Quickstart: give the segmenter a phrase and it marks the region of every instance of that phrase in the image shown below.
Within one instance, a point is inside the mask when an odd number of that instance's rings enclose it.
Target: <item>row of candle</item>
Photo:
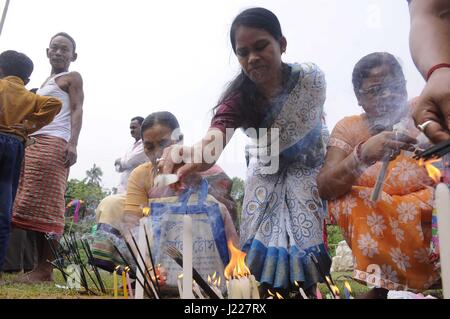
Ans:
[[[133,298],[133,291],[131,285],[131,281],[129,275],[130,268],[128,266],[124,268],[123,268],[119,265],[114,269],[113,274],[113,286],[114,298],[117,299],[118,297],[118,288],[119,282],[118,275],[118,271],[122,270],[121,273],[122,286],[123,294],[124,299]]]

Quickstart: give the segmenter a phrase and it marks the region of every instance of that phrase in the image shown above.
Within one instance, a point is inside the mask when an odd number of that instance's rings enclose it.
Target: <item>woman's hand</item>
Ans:
[[[162,156],[158,163],[158,169],[161,174],[177,174],[180,180],[189,175],[196,172],[200,172],[208,169],[211,165],[204,162],[202,150],[201,146],[191,146],[173,145],[164,149],[163,155]]]
[[[402,133],[385,131],[369,138],[361,147],[361,152],[360,157],[364,164],[370,166],[381,160],[388,159],[393,160],[400,154],[401,150],[412,151],[416,150],[413,144],[417,143],[417,140]]]

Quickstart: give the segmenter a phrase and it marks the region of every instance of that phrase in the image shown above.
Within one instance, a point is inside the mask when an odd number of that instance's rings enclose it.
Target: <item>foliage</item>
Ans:
[[[86,171],[86,178],[82,180],[72,179],[68,182],[65,195],[66,205],[67,205],[73,200],[82,200],[83,204],[81,205],[79,213],[80,217],[80,222],[76,224],[73,223],[73,218],[75,207],[68,207],[66,213],[65,232],[70,230],[75,232],[84,233],[90,232],[95,222],[95,210],[101,200],[108,195],[110,192],[103,190],[100,185],[102,173],[101,167],[94,165],[90,170]]]
[[[232,185],[231,196],[235,202],[236,204],[236,209],[237,219],[235,222],[236,229],[239,230],[241,216],[243,200],[245,192],[245,184],[243,180],[238,177],[234,177],[232,180],[233,184]]]
[[[95,164],[94,164],[92,168],[90,170],[86,171],[86,179],[88,184],[96,186],[100,186],[101,181],[103,173],[100,167]]]
[[[336,253],[336,249],[338,245],[338,243],[344,240],[345,240],[339,227],[340,226],[332,225],[328,225],[327,227],[328,239],[329,253],[331,257],[334,257]]]

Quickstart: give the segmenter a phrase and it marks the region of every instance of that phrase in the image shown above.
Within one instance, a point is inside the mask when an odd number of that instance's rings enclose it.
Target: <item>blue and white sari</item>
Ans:
[[[253,152],[250,156],[243,206],[240,236],[242,249],[247,253],[246,263],[259,282],[276,289],[287,289],[295,282],[299,283],[307,289],[317,282],[321,282],[322,278],[312,260],[311,253],[316,257],[322,272],[328,273],[331,261],[323,242],[323,223],[325,216],[315,179],[324,160],[325,151],[322,141],[322,124],[321,120],[326,92],[326,85],[324,75],[320,69],[313,64],[293,64],[283,92],[271,102],[270,112],[260,127],[279,129],[279,153],[270,155],[279,155],[279,166],[275,173],[268,173],[263,170],[269,165]]]

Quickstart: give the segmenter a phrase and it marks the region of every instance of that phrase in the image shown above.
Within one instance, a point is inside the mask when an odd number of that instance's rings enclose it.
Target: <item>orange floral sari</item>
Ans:
[[[339,199],[329,202],[329,211],[333,216],[343,232],[347,242],[352,249],[355,259],[354,278],[374,286],[382,287],[389,290],[424,290],[434,284],[440,277],[429,257],[431,234],[431,222],[433,203],[433,181],[429,178],[425,168],[420,166],[410,152],[404,152],[389,164],[380,199],[376,202],[371,202],[370,197],[382,164],[380,162],[367,169],[357,180],[349,193]],[[358,144],[370,137],[364,115],[345,118],[337,124],[330,138],[329,147],[337,147],[343,150],[349,155]],[[410,128],[412,136],[417,136],[418,132],[412,125]]]

